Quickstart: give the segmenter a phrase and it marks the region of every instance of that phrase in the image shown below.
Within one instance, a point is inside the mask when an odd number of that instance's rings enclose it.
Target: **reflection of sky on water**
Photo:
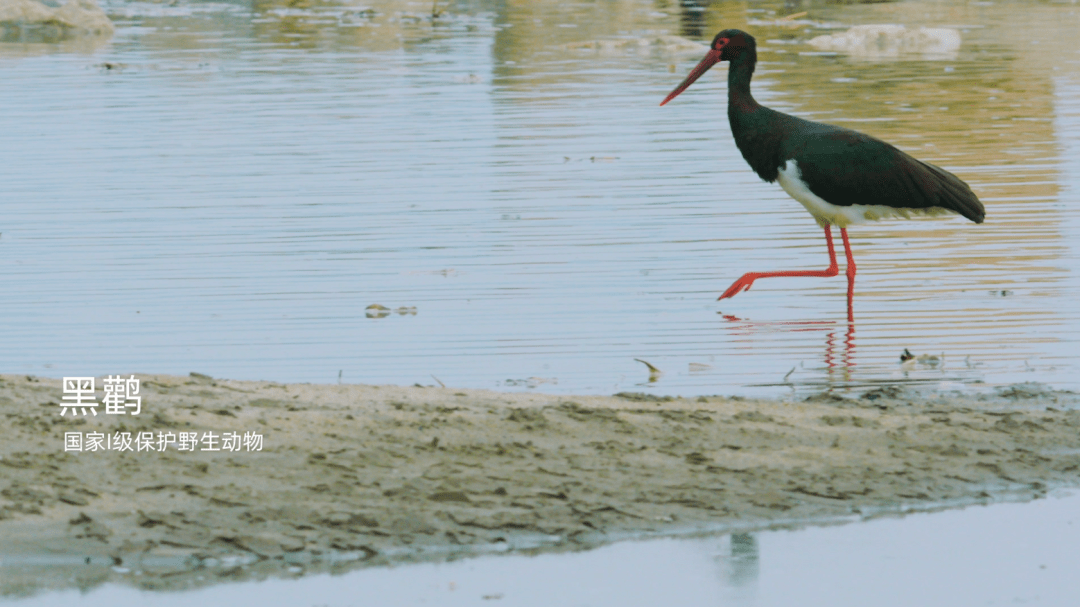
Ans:
[[[894,4],[857,6],[718,3],[592,4],[538,2],[462,3],[433,21],[428,3],[382,2],[360,13],[331,4],[120,5],[116,40],[91,56],[0,47],[5,89],[0,129],[19,149],[0,169],[4,184],[0,276],[10,296],[1,301],[6,342],[0,370],[50,375],[193,371],[238,378],[332,382],[419,383],[568,392],[787,393],[790,385],[810,387],[914,380],[949,386],[1034,380],[1076,389],[1077,315],[1075,170],[1078,152],[1074,37],[1046,35],[1037,51],[1001,33],[1004,22],[1048,33],[1065,27],[1063,7]],[[562,46],[582,40],[680,33],[706,38],[723,26],[747,27],[763,41],[755,93],[764,104],[873,133],[962,175],[986,201],[989,220],[979,227],[957,219],[884,223],[851,230],[858,267],[854,327],[845,322],[844,279],[773,279],[719,305],[714,298],[744,271],[825,267],[822,233],[800,206],[748,170],[730,139],[724,107],[722,66],[668,107],[655,107],[699,56],[647,46],[603,52]],[[773,10],[792,15],[794,7],[815,19],[969,26],[955,61],[867,61],[800,53],[806,29],[747,24]],[[944,365],[898,366],[903,349],[946,356]],[[370,304],[417,308],[417,314],[367,318]],[[665,371],[653,385],[637,357]]]

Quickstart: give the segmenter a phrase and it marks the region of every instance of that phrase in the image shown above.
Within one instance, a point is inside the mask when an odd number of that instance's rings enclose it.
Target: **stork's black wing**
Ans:
[[[900,209],[925,209],[937,207],[956,212],[976,223],[983,223],[985,208],[967,184],[954,175],[938,167],[921,161],[887,143],[856,131],[802,120],[797,121],[801,123],[785,141],[782,157],[796,159],[803,180],[814,194],[834,205],[847,206],[858,204],[887,206]]]

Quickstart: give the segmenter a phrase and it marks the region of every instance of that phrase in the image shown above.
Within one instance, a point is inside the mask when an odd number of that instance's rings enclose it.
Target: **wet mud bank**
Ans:
[[[229,580],[285,576],[494,551],[576,550],[628,537],[804,524],[969,503],[1040,497],[1050,488],[1080,485],[1080,397],[1025,385],[983,396],[923,395],[890,386],[849,397],[828,394],[793,402],[715,397],[671,399],[635,394],[572,397],[438,388],[350,385],[301,385],[142,375],[140,415],[60,416],[61,381],[21,376],[0,377],[0,410],[5,415],[0,444],[0,596],[26,595],[48,588],[92,587],[110,580],[150,589],[195,587]],[[104,436],[106,447],[88,451],[89,435]],[[83,451],[73,451],[64,436],[79,435]],[[225,444],[225,435],[263,439]],[[154,439],[138,450],[140,436]]]

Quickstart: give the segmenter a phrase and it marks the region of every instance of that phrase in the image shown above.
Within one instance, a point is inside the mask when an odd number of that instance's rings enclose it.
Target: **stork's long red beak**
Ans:
[[[664,105],[684,91],[714,65],[720,61],[721,54],[721,50],[710,50],[706,55],[682,82],[679,86],[674,89],[664,100],[660,105]]]

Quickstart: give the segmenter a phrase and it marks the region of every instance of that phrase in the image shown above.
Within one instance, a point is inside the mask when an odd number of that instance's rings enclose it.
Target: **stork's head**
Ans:
[[[716,63],[723,61],[736,61],[751,60],[756,62],[756,41],[749,33],[736,29],[728,29],[720,32],[715,36],[706,55],[675,90],[670,93],[660,105],[662,106],[685,90]]]

